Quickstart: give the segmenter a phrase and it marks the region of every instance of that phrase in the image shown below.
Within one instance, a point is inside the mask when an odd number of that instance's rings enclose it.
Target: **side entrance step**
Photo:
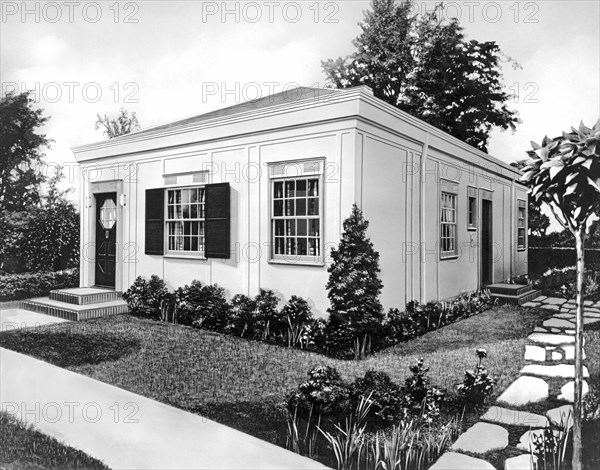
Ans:
[[[507,303],[515,305],[521,305],[532,300],[541,295],[541,292],[533,289],[531,285],[525,285],[500,283],[498,284],[493,284],[486,287],[490,292],[491,297],[498,300],[499,303]]]
[[[50,296],[26,300],[21,302],[21,308],[27,310],[45,314],[73,321],[83,320],[105,316],[127,313],[129,312],[127,304],[122,298],[122,293],[106,289],[90,288],[76,288],[74,289],[66,289],[51,291]]]

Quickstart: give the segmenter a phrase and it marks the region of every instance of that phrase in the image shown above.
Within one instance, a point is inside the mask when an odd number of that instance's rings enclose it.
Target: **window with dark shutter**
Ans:
[[[219,183],[217,184],[210,184],[205,186],[205,257],[212,258],[230,259],[230,188],[229,183]]]
[[[164,188],[146,190],[145,229],[145,254],[152,255],[164,255]]]

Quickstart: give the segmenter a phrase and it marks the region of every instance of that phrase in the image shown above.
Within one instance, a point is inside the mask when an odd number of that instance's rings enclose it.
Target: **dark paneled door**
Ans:
[[[492,202],[488,200],[482,200],[482,212],[481,235],[481,281],[482,287],[492,283],[493,277],[493,264],[492,225]]]
[[[95,286],[115,288],[116,259],[116,240],[117,214],[116,193],[95,194],[96,202],[96,253],[95,276]]]

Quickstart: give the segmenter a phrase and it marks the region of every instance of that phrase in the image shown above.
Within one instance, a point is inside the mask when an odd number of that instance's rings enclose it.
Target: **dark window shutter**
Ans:
[[[229,183],[220,183],[218,184],[210,184],[205,186],[205,257],[212,258],[230,259],[230,188]]]
[[[164,255],[164,189],[146,189],[145,229],[145,254],[152,255]]]

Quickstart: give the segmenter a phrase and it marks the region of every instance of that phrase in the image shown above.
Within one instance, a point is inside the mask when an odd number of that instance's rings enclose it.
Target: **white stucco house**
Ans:
[[[343,90],[300,88],[105,141],[72,149],[81,171],[81,287],[101,286],[124,292],[138,276],[159,275],[174,289],[195,279],[224,286],[229,296],[239,293],[255,295],[260,287],[272,289],[284,300],[295,294],[308,299],[316,315],[324,315],[329,304],[325,290],[329,249],[339,243],[343,222],[356,202],[370,223],[369,235],[380,255],[383,306],[403,308],[407,301],[443,299],[527,272],[526,229],[527,188],[518,182],[519,174],[512,167],[399,110],[376,97],[367,86]]]

